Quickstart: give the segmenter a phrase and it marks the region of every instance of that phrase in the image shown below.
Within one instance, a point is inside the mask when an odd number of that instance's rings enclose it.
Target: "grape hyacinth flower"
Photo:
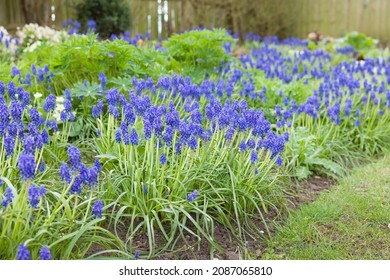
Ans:
[[[96,167],[97,172],[101,172],[101,165],[99,159],[95,159],[94,164],[95,169]]]
[[[166,155],[163,153],[160,155],[160,164],[162,165],[166,163],[167,161]]]
[[[226,131],[225,135],[225,139],[228,141],[232,141],[235,130],[234,127],[229,127]]]
[[[114,88],[109,90],[108,91],[106,94],[106,99],[109,106],[116,107],[117,104],[119,100],[119,93],[117,89]]]
[[[43,110],[44,108],[45,112],[49,112],[54,110],[55,109],[56,97],[52,94],[50,94],[46,99],[44,104],[43,106]]]
[[[65,98],[70,101],[72,100],[71,94],[69,90],[67,89],[65,89]]]
[[[14,120],[20,122],[22,117],[23,109],[19,102],[15,100],[11,102],[11,107],[10,105],[11,110],[11,114]]]
[[[42,173],[45,171],[45,163],[42,159],[42,161],[39,168],[39,172]]]
[[[43,124],[44,123],[44,119],[43,118],[40,114],[38,110],[34,107],[32,108],[31,108],[29,112],[31,120],[34,122],[36,126],[39,126]]]
[[[5,91],[5,85],[3,81],[0,81],[0,96],[3,96]]]
[[[69,161],[71,165],[73,170],[77,170],[79,167],[81,163],[81,154],[78,148],[72,145],[71,145],[68,150],[68,153]]]
[[[88,176],[89,174],[88,180],[88,184],[90,187],[98,185],[98,169],[97,171],[96,167],[90,167],[88,170]]]
[[[193,150],[195,150],[197,147],[198,146],[196,138],[192,136],[189,140],[188,143],[189,147]]]
[[[26,180],[34,178],[35,175],[36,163],[33,155],[25,153],[23,153],[19,158],[18,162],[18,166],[23,180],[26,181]]]
[[[31,66],[31,70],[33,74],[33,75],[37,75],[37,72],[35,64],[32,64]]]
[[[278,166],[282,166],[283,162],[282,158],[280,155],[277,157],[276,164]]]
[[[39,256],[40,260],[51,260],[51,256],[50,249],[46,246],[42,246],[41,250],[40,248]]]
[[[31,86],[31,74],[28,72],[27,71],[24,82],[26,85]]]
[[[93,213],[95,218],[102,218],[103,205],[102,201],[98,200],[97,199],[94,203],[92,210]]]
[[[37,208],[39,201],[39,199],[40,197],[45,195],[46,193],[46,189],[42,185],[41,188],[39,188],[34,184],[33,184],[29,187],[28,192],[28,199],[32,208]]]
[[[104,91],[106,88],[106,78],[105,74],[101,71],[99,74],[99,81],[101,82],[102,88]]]
[[[17,260],[31,260],[30,253],[28,249],[24,244],[20,244],[18,248],[17,255]]]
[[[99,117],[100,113],[100,110],[99,109],[95,104],[92,109],[92,116],[95,118]]]
[[[6,151],[6,156],[7,158],[11,157],[14,153],[14,150],[15,142],[14,138],[10,136],[6,136],[4,139],[4,147]]]
[[[115,119],[119,118],[120,114],[118,108],[115,106],[109,105],[108,107],[108,111],[111,116],[112,114]]]
[[[286,133],[285,131],[283,135],[285,142],[287,142],[289,141],[289,134],[286,130]]]
[[[16,97],[15,96],[17,90],[15,85],[13,81],[9,81],[11,82],[8,82],[8,93],[11,99],[11,100],[15,100]]]
[[[46,194],[46,188],[42,185],[41,184],[39,191],[39,196],[45,196]]]
[[[357,118],[355,123],[355,127],[359,127],[360,125],[360,118]]]
[[[68,183],[69,184],[71,182],[72,178],[69,167],[64,161],[61,166],[59,171],[62,181],[64,181]]]
[[[254,149],[256,145],[256,143],[254,139],[252,138],[248,140],[246,144],[247,144],[247,145],[250,149]]]
[[[242,140],[239,146],[240,153],[241,152],[247,151],[245,150],[247,149],[245,140]]]
[[[135,129],[133,128],[130,133],[130,143],[133,145],[138,145],[139,142],[138,135]]]
[[[118,144],[120,144],[122,139],[122,134],[120,129],[117,129],[115,133],[115,139]]]
[[[7,207],[12,201],[14,197],[12,190],[9,186],[5,191],[5,197],[2,203],[3,208],[4,207]]]
[[[96,30],[96,22],[93,20],[91,19],[87,21],[88,32],[95,32]]]
[[[140,259],[140,254],[139,250],[135,250],[135,251],[134,255],[135,259]]]
[[[199,191],[195,190],[193,192],[187,195],[187,201],[190,202],[194,201],[196,198],[198,194],[198,192]]]
[[[77,176],[74,180],[74,181],[69,191],[70,194],[79,193],[77,194],[81,193],[82,189],[82,181],[80,177],[81,176]]]
[[[65,100],[63,103],[64,109],[65,107],[65,112],[67,113],[71,113],[72,109],[72,102],[70,100],[66,99]]]
[[[256,151],[254,150],[252,150],[250,158],[251,162],[254,163],[258,161],[258,157]]]
[[[89,171],[85,164],[83,163],[80,164],[80,168],[79,175],[80,173],[80,178],[83,184],[87,184],[89,179]]]
[[[41,132],[41,136],[43,144],[45,144],[49,143],[49,135],[46,129],[43,129],[42,134]]]
[[[104,104],[102,100],[100,98],[97,102],[97,105],[96,105],[102,115],[104,112]]]
[[[23,145],[25,153],[29,154],[34,155],[35,144],[34,139],[32,136],[28,136],[24,139],[23,144]]]

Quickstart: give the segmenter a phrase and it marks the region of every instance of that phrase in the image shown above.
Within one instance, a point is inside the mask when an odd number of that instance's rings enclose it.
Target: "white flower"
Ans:
[[[37,99],[41,98],[42,96],[42,94],[38,92],[34,94],[34,98]]]
[[[44,27],[37,24],[27,24],[21,29],[18,28],[18,30],[16,33],[19,38],[20,42],[23,43],[26,39],[31,44],[38,41],[43,41],[49,43],[56,43],[60,42],[60,38],[63,37],[67,36],[67,33],[63,31],[57,31],[51,28],[46,26]]]
[[[61,104],[57,103],[55,111],[56,110],[58,112],[62,112],[65,108],[63,104]]]
[[[55,111],[53,115],[53,117],[57,120],[55,121],[59,122],[61,121],[60,112],[59,111]]]
[[[41,41],[37,41],[35,42],[28,47],[24,49],[24,52],[33,52],[36,48],[42,44],[42,42]]]

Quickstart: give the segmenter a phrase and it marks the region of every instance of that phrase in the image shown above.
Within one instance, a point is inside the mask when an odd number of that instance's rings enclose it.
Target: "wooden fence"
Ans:
[[[337,37],[351,31],[358,31],[386,42],[390,42],[390,0],[284,0],[296,2],[295,8],[291,15],[295,19],[287,32],[293,36],[304,37],[311,31],[317,31],[322,34]],[[172,32],[177,32],[190,27],[202,25],[206,26],[228,24],[224,18],[228,14],[212,8],[213,0],[126,0],[131,8],[132,22],[131,30],[133,34],[138,32],[143,33],[149,31],[154,39],[160,36],[164,38]],[[25,20],[20,0],[0,0],[0,24],[11,30],[23,25]],[[63,20],[76,17],[74,6],[82,0],[44,0],[54,6],[55,19],[43,23],[60,29]],[[226,0],[224,6],[237,0]],[[262,30],[252,30],[256,33],[262,34]],[[233,29],[237,29],[236,26],[228,26]],[[252,0],[259,3],[263,0]],[[246,24],[245,20],[241,25]],[[261,4],[258,9],[262,9]]]
[[[358,31],[379,39],[384,42],[390,42],[390,0],[294,0],[301,6],[297,15],[297,20],[293,31],[293,35],[301,37],[306,35],[309,31],[317,31],[325,35],[329,35],[337,37],[341,36],[350,31]]]

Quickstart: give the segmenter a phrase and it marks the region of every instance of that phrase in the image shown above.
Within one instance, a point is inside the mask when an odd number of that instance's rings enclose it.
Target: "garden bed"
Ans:
[[[390,146],[390,62],[388,50],[377,48],[373,39],[361,34],[352,33],[330,44],[325,41],[316,43],[293,38],[283,40],[273,37],[248,36],[242,46],[224,29],[194,30],[175,35],[162,42],[150,40],[139,34],[132,37],[127,33],[102,41],[90,30],[85,34],[76,34],[70,25],[67,30],[58,31],[29,24],[18,32],[18,41],[1,28],[0,45],[0,183],[0,237],[0,259],[73,259],[96,258],[122,259],[207,258],[229,259],[261,257],[265,249],[262,236],[270,236],[274,230],[273,221],[281,219],[290,207],[306,203],[348,173],[350,168],[384,154]],[[236,50],[247,50],[238,56]]]

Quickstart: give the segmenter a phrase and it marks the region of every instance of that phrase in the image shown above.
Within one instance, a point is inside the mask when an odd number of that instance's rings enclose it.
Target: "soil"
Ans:
[[[294,193],[289,202],[289,208],[293,210],[297,208],[302,204],[313,202],[318,196],[321,193],[328,190],[328,189],[337,182],[333,179],[328,177],[322,177],[314,175],[307,179],[309,180],[297,182],[296,186],[293,189]]]
[[[159,253],[155,259],[160,260],[207,260],[211,258],[223,260],[233,260],[244,259],[244,254],[250,252],[251,259],[256,258],[260,258],[266,247],[267,230],[262,220],[253,220],[252,228],[258,228],[257,232],[245,232],[245,242],[234,239],[228,230],[222,224],[215,224],[214,235],[214,241],[222,247],[225,252],[214,251],[213,255],[210,254],[210,246],[206,240],[197,241],[194,236],[187,234],[180,238],[176,244],[174,251],[165,253]],[[265,214],[265,219],[268,226],[269,233],[272,235],[275,231],[274,224],[282,224],[284,219],[287,217],[289,212],[295,210],[300,206],[314,201],[320,193],[328,190],[335,182],[335,180],[327,177],[321,177],[313,175],[308,180],[298,182],[291,188],[292,192],[288,198],[287,210],[282,215],[278,215],[276,211],[270,211]],[[132,242],[133,246],[142,252],[146,252],[149,250],[148,243],[148,239],[146,234],[140,234],[133,237]],[[125,226],[117,227],[117,234],[120,239],[126,241],[129,237]],[[87,255],[88,257],[104,249],[100,245],[92,245]],[[156,244],[163,244],[164,240],[163,236],[156,235]],[[106,226],[110,231],[114,233],[114,229],[107,224]],[[108,255],[103,254],[98,256],[103,258]]]

